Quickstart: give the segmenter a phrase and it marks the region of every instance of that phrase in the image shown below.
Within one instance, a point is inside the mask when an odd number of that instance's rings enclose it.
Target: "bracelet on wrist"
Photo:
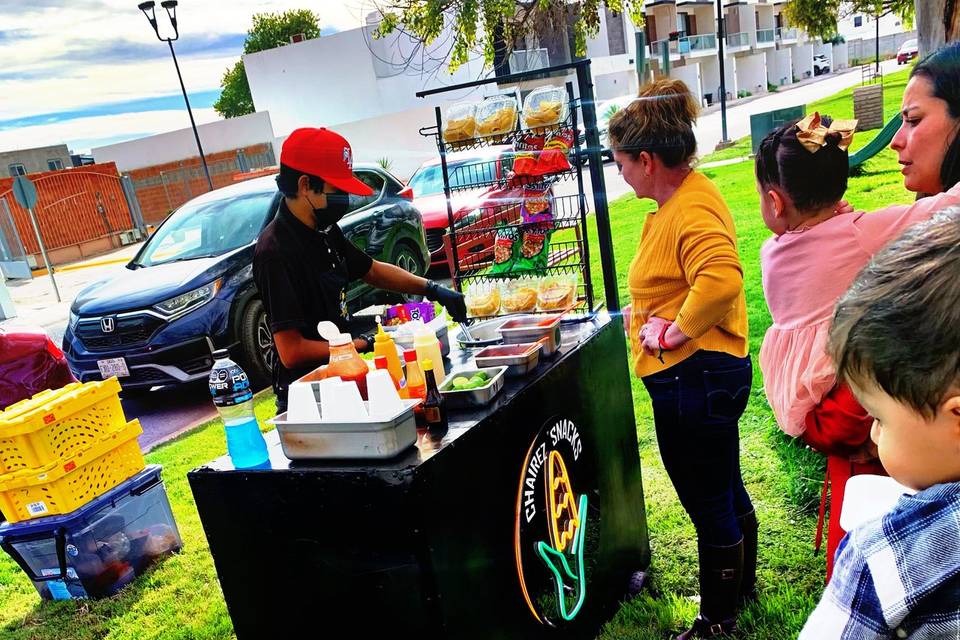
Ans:
[[[658,338],[658,343],[661,350],[667,351],[671,351],[677,347],[669,345],[666,341],[666,333],[673,324],[665,324],[662,329]]]

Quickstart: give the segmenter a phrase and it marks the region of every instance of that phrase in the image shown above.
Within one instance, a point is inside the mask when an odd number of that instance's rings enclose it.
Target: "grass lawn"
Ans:
[[[75,640],[228,639],[234,636],[185,473],[226,451],[222,425],[215,420],[146,456],[151,463],[163,464],[165,481],[185,548],[114,597],[102,601],[41,603],[31,583],[5,554],[0,554],[0,637],[11,640]],[[816,504],[822,476],[822,459],[780,435],[765,399],[757,366],[750,404],[741,423],[742,471],[761,520],[759,578],[761,600],[742,614],[742,637],[759,640],[795,637],[821,592],[824,558],[812,554]],[[687,597],[697,593],[695,532],[679,503],[659,459],[648,400],[639,380],[632,382],[653,557],[652,567],[658,598],[646,596],[626,604],[601,633],[602,640],[662,638],[695,615],[697,605]],[[751,161],[704,170],[720,187],[735,217],[744,269],[754,358],[770,319],[762,296],[758,252],[769,233],[760,220]],[[894,153],[886,150],[865,164],[863,174],[851,179],[847,197],[857,208],[869,210],[889,203],[909,203],[913,196],[903,189]],[[653,205],[626,195],[610,206],[621,300],[626,300],[626,272],[639,238],[644,215]],[[841,117],[851,117],[849,91],[808,107]],[[897,111],[906,71],[886,77],[888,115]],[[273,414],[272,395],[258,400],[257,413],[262,422]],[[593,270],[599,279],[599,254],[591,234]],[[868,131],[855,138],[854,149],[864,144],[874,135]]]

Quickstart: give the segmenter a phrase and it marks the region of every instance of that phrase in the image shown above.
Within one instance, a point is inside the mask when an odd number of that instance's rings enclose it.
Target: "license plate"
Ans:
[[[101,360],[97,362],[102,378],[105,380],[110,377],[115,376],[119,378],[128,377],[130,374],[124,358],[120,357],[111,359]]]

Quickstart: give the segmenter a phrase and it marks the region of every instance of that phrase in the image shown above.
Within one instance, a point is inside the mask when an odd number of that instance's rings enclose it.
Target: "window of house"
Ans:
[[[61,159],[49,159],[47,162],[49,170],[53,171],[62,170],[64,169],[63,163]]]
[[[26,173],[24,165],[20,163],[16,163],[9,165],[9,172],[10,176],[14,177],[22,175],[26,175]]]
[[[861,27],[863,23],[863,19],[862,16],[858,15],[854,17],[854,27]]]

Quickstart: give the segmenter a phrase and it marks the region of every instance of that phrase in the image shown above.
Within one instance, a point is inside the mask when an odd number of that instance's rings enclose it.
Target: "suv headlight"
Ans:
[[[74,330],[79,320],[79,315],[72,310],[69,313],[68,326],[70,330]]]
[[[220,290],[223,280],[224,279],[220,278],[199,288],[164,301],[154,306],[155,310],[168,317],[173,317],[182,315],[199,307],[213,299]]]

